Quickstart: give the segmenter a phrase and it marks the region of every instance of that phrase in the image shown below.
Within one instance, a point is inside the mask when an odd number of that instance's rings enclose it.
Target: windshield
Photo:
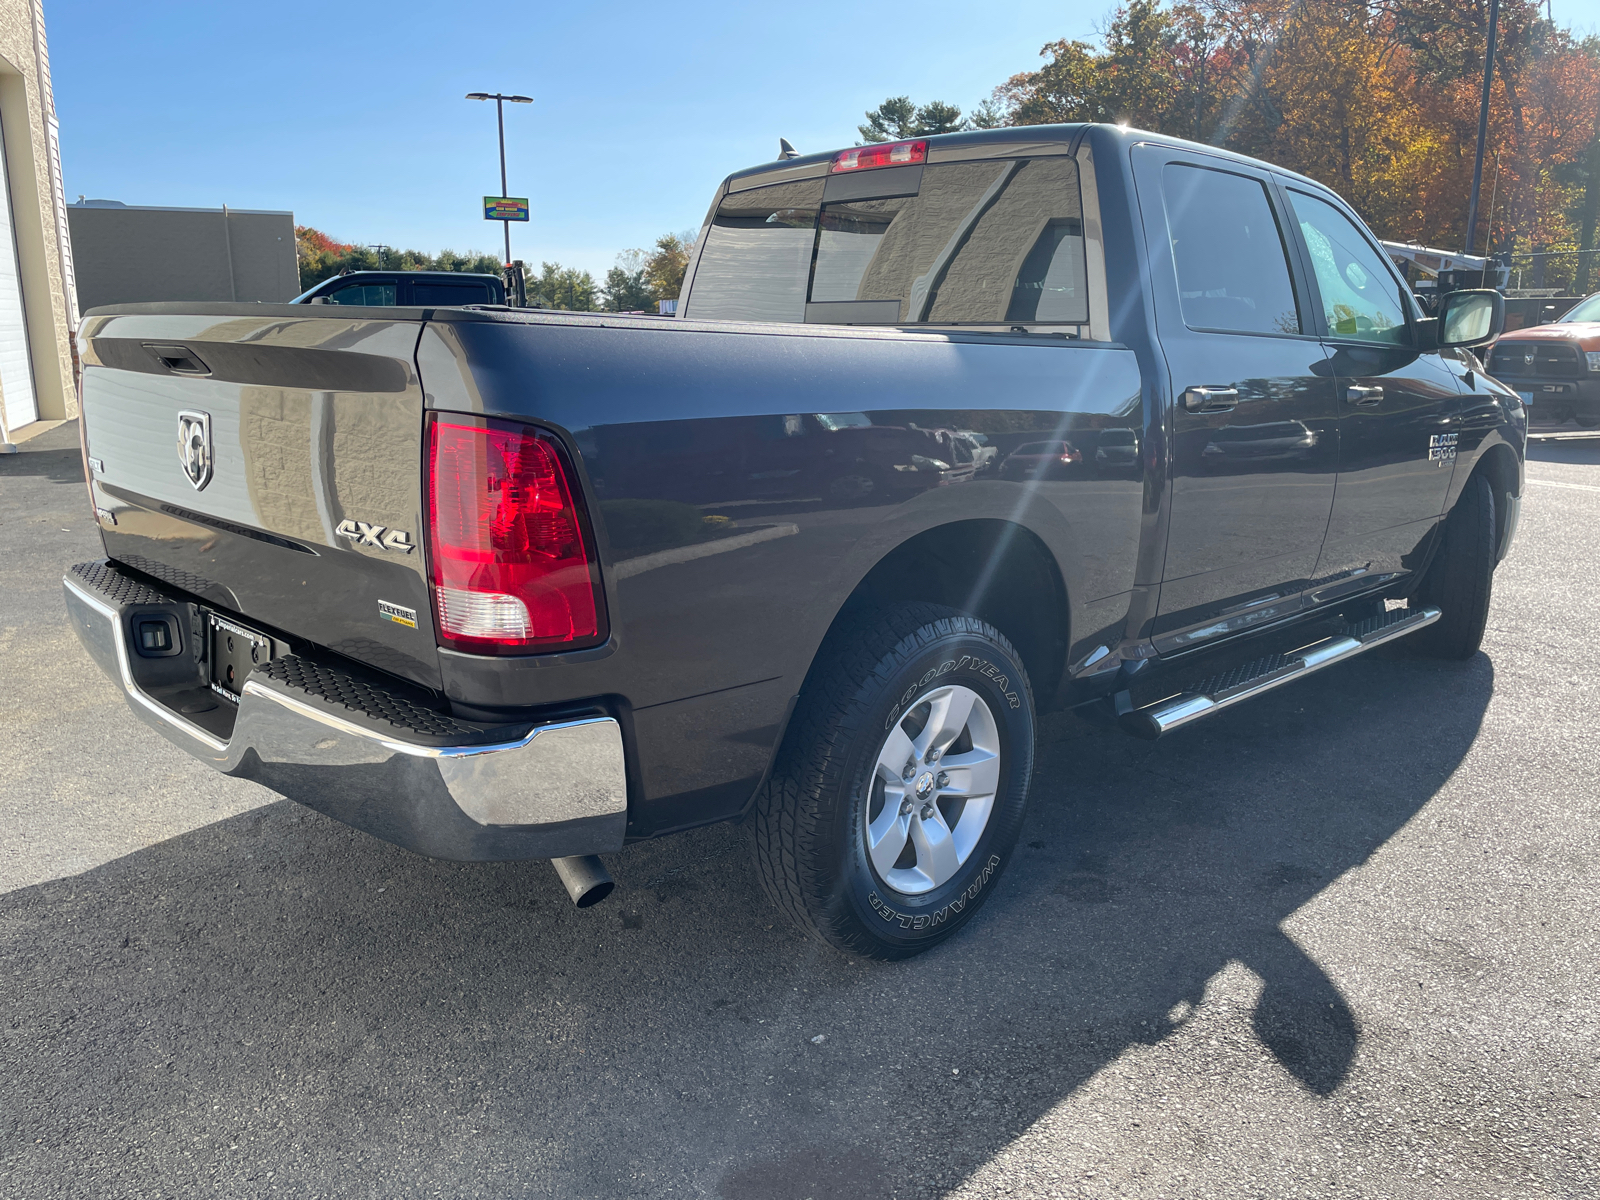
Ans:
[[[1595,294],[1582,301],[1558,319],[1557,323],[1572,323],[1600,321],[1600,294]]]

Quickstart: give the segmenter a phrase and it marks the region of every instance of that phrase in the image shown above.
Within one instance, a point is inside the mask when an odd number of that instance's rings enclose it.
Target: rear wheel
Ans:
[[[866,618],[844,632],[808,682],[776,768],[756,805],[753,824],[757,863],[767,894],[797,925],[846,952],[886,959],[907,958],[942,941],[967,922],[987,897],[1011,853],[1024,816],[1034,743],[1033,702],[1025,671],[1006,638],[984,622],[938,606],[917,602]]]
[[[1490,603],[1496,548],[1496,495],[1486,475],[1474,474],[1445,521],[1441,534],[1443,541],[1410,606],[1435,605],[1443,613],[1439,621],[1412,636],[1409,643],[1420,652],[1439,658],[1467,659],[1477,652],[1481,644]]]
[[[1600,427],[1600,417],[1591,417],[1581,416],[1576,418],[1578,425],[1584,428],[1593,428]]]

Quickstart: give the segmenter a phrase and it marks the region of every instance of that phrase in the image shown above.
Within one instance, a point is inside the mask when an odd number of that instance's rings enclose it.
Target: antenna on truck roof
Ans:
[[[779,161],[795,158],[801,155],[786,138],[780,137],[780,153],[778,157]]]

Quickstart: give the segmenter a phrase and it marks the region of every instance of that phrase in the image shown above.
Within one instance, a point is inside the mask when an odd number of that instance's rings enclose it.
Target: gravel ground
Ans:
[[[1573,439],[1536,448],[1519,543],[1500,573],[1485,651],[1467,664],[1438,664],[1390,647],[1151,745],[1065,717],[1046,718],[1030,821],[1006,883],[963,935],[910,964],[855,964],[790,932],[762,897],[738,827],[707,829],[612,856],[618,891],[604,906],[573,911],[545,863],[461,865],[419,859],[193,762],[136,723],[67,629],[57,581],[64,567],[98,554],[70,426],[0,464],[0,1197],[721,1197],[738,1200],[910,1197],[1588,1197],[1600,1194],[1599,820],[1595,808],[1600,690],[1600,442]]]

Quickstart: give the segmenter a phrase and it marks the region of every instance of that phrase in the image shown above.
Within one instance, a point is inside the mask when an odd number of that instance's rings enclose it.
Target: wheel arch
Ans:
[[[1495,494],[1496,548],[1496,562],[1503,560],[1509,551],[1511,540],[1515,533],[1523,484],[1522,461],[1510,445],[1502,441],[1489,446],[1480,456],[1469,476],[1482,475],[1487,478]]]
[[[835,616],[813,660],[813,667],[826,656],[836,630],[866,610],[883,609],[902,602],[921,601],[943,605],[982,619],[1000,631],[1016,649],[1028,673],[1038,710],[1049,708],[1063,674],[1070,640],[1070,613],[1067,588],[1058,562],[1039,535],[1017,522],[996,518],[973,518],[933,526],[910,537],[882,556],[858,583]]]

